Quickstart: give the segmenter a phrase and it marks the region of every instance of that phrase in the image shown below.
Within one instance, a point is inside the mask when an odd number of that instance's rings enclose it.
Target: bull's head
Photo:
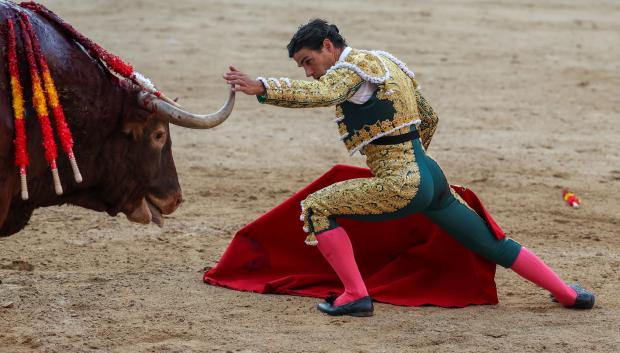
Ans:
[[[232,111],[235,96],[232,90],[226,103],[219,111],[206,115],[198,115],[189,113],[150,94],[132,87],[126,87],[130,98],[123,109],[121,133],[116,135],[124,142],[107,144],[116,150],[105,153],[123,154],[122,158],[112,158],[115,164],[109,167],[113,170],[123,169],[127,172],[103,177],[105,187],[100,197],[106,199],[106,209],[111,215],[122,211],[130,221],[147,224],[152,222],[162,227],[163,222],[162,215],[174,212],[183,200],[172,155],[169,123],[191,129],[207,129],[217,126],[226,120]],[[115,180],[119,175],[124,175],[124,180]]]
[[[183,200],[172,155],[169,123],[189,128],[208,129],[222,123],[231,113],[235,98],[232,92],[223,108],[215,113],[203,116],[188,113],[148,93],[115,75],[83,46],[75,44],[75,33],[52,14],[44,18],[29,10],[19,9],[10,2],[0,0],[0,20],[4,21],[26,11],[34,29],[41,40],[41,49],[58,88],[66,117],[73,134],[76,156],[84,177],[82,182],[74,183],[68,178],[61,179],[63,194],[58,196],[51,183],[43,149],[37,141],[41,134],[36,128],[35,119],[28,119],[26,127],[29,131],[28,148],[29,155],[28,184],[33,190],[31,199],[24,200],[20,197],[18,175],[10,162],[13,151],[10,141],[14,133],[14,124],[10,122],[11,108],[9,100],[0,98],[0,197],[0,236],[7,236],[24,229],[35,208],[61,204],[71,204],[115,215],[123,211],[131,221],[162,224],[162,214],[171,214]],[[67,159],[58,158],[59,175],[69,175],[71,170]],[[4,98],[8,95],[6,88],[11,86],[7,75],[0,75],[0,86]],[[27,62],[19,61],[19,73],[27,73]],[[0,45],[0,58],[6,57],[5,46]],[[34,115],[30,108],[25,114]]]

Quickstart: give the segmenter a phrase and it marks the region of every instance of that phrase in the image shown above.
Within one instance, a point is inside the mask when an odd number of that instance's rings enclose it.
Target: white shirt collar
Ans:
[[[352,49],[352,48],[347,46],[342,52],[338,60],[339,61],[344,61]]]

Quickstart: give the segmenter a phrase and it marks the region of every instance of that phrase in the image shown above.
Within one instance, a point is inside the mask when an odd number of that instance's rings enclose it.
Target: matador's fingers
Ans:
[[[232,84],[237,85],[243,87],[244,87],[248,86],[248,82],[244,80],[240,79],[230,79],[228,80],[227,80],[229,84]]]
[[[255,94],[250,87],[244,86],[246,87],[241,87],[233,85],[232,90],[236,92],[242,92],[249,95],[253,95]]]
[[[244,74],[242,72],[238,71],[229,71],[225,74],[230,75],[239,76],[243,76]]]
[[[248,80],[250,79],[246,75],[239,72],[229,72],[225,74],[224,73],[224,78],[227,79],[241,79]]]

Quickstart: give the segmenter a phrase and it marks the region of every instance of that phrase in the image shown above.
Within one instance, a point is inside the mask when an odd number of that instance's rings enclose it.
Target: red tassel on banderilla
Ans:
[[[76,182],[81,182],[82,178],[73,151],[73,140],[65,118],[51,74],[35,33],[26,14],[20,13],[19,23],[23,42],[32,82],[33,104],[40,124],[45,152],[45,157],[51,169],[54,183],[55,192],[59,195],[63,193],[56,161],[57,157],[57,149],[48,113],[46,95],[49,101],[56,124],[57,131],[63,148],[69,157]],[[26,168],[28,164],[28,160],[25,125],[25,114],[23,94],[23,90],[20,83],[17,57],[15,28],[12,19],[8,19],[8,38],[7,42],[8,50],[9,71],[11,79],[12,98],[15,117],[16,135],[15,143],[16,151],[16,163],[20,169],[22,199],[28,199],[28,193],[26,179]],[[40,67],[43,79],[42,83],[37,62]]]
[[[56,163],[57,151],[52,129],[50,123],[45,95],[43,89],[35,60],[30,37],[26,30],[24,23],[20,17],[19,22],[22,35],[22,39],[28,63],[32,83],[33,103],[40,124],[43,140],[43,144],[45,151],[45,157],[51,169],[53,177],[55,190],[57,194],[62,194],[62,188],[59,177]]]
[[[63,109],[59,99],[58,94],[45,57],[42,52],[38,39],[26,14],[20,13],[27,32],[31,40],[35,58],[36,58],[38,63],[49,104],[56,124],[56,129],[63,149],[68,156],[73,172],[75,181],[80,184],[83,179],[78,167],[73,150],[73,140],[71,132],[66,121]]]
[[[15,131],[16,137],[14,141],[15,147],[15,161],[20,170],[21,197],[24,201],[28,199],[27,176],[26,171],[29,161],[27,150],[27,144],[25,126],[25,109],[22,86],[21,86],[17,61],[16,40],[15,30],[12,19],[8,19],[7,24],[7,52],[11,91],[15,125]]]

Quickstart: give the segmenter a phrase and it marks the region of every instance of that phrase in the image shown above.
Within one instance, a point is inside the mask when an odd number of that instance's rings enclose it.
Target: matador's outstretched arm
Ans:
[[[224,79],[230,84],[235,85],[235,90],[251,95],[257,95],[260,102],[277,106],[295,108],[332,106],[343,102],[352,96],[364,81],[361,77],[354,72],[345,68],[329,71],[318,80],[314,81],[298,80],[291,80],[287,78],[264,78],[252,79],[246,74],[231,66],[230,71],[224,74]]]

